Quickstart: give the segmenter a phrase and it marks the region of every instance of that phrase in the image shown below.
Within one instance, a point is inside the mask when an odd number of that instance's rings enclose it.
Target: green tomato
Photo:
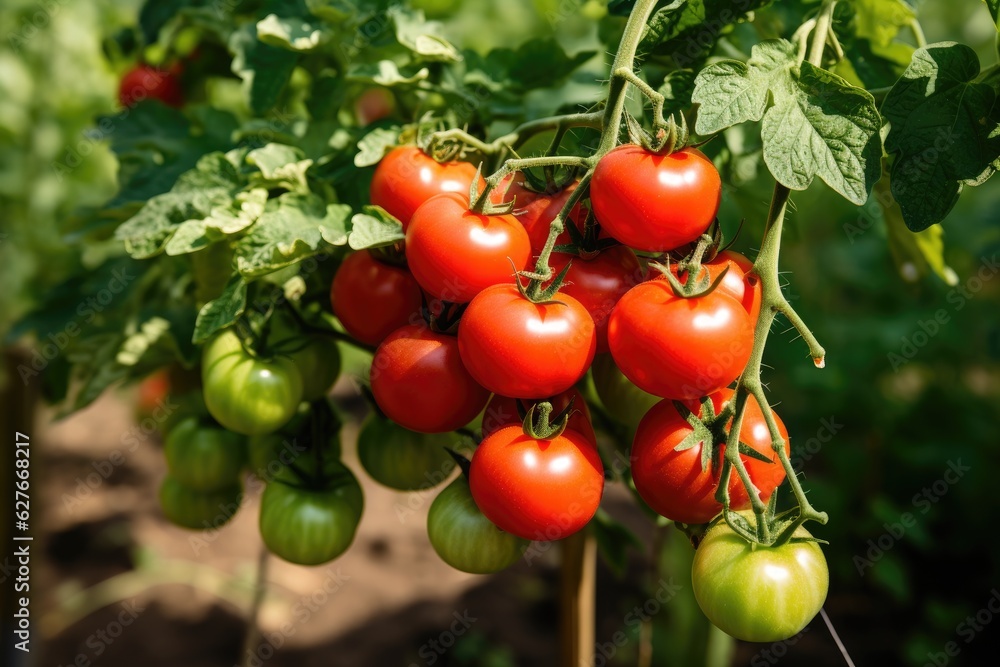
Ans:
[[[165,445],[166,462],[172,477],[189,488],[205,492],[230,488],[239,481],[240,473],[247,459],[247,449],[245,438],[225,429],[203,425],[197,418],[189,417],[177,424],[168,434]]]
[[[344,466],[343,473],[330,481],[323,489],[313,490],[276,480],[269,482],[261,498],[260,532],[264,542],[272,553],[290,562],[303,565],[316,565],[333,560],[347,550],[353,540],[363,509],[363,495],[355,477]]]
[[[303,386],[301,374],[292,360],[281,356],[268,360],[254,358],[244,350],[235,331],[227,329],[216,336],[202,351],[202,374],[205,403],[211,415],[227,429],[246,435],[256,435],[274,432],[292,417],[302,398]]]
[[[486,574],[500,571],[517,562],[530,542],[501,530],[486,518],[476,505],[465,476],[461,475],[437,496],[430,507],[427,526],[429,539],[434,549],[443,560],[456,569],[473,574]]]
[[[772,642],[786,639],[799,633],[820,611],[828,593],[829,575],[826,560],[818,544],[814,542],[787,543],[777,547],[752,546],[723,522],[720,522],[708,532],[696,551],[692,569],[693,591],[700,607],[711,622],[726,633],[738,639],[755,642]],[[800,526],[794,537],[810,538],[808,531]]]
[[[298,331],[295,324],[284,317],[274,317],[273,321],[272,345],[291,359],[299,370],[303,381],[303,400],[311,401],[325,396],[340,374],[341,364],[339,349],[332,337],[315,334],[304,334]]]
[[[170,475],[163,480],[159,493],[159,499],[164,514],[169,521],[179,526],[194,530],[203,530],[216,529],[228,522],[239,510],[243,493],[239,481],[229,487],[209,492],[199,491],[186,486]]]
[[[312,403],[302,402],[299,407],[295,416],[284,426],[275,433],[253,436],[249,440],[249,471],[265,480],[276,477],[293,463],[310,474],[316,470],[316,456],[312,449],[311,415]],[[329,469],[331,465],[340,465],[341,449],[340,436],[339,429],[326,435],[322,457],[325,467]]]
[[[624,376],[615,364],[610,354],[598,354],[595,358],[591,368],[596,391],[599,398],[606,409],[611,416],[634,431],[647,411],[662,399],[646,392],[636,386]]]
[[[358,437],[358,455],[363,468],[376,481],[390,488],[406,491],[431,488],[443,482],[454,469],[456,465],[444,447],[455,445],[444,434],[420,434],[404,428],[386,419],[382,419],[372,415],[366,421]]]

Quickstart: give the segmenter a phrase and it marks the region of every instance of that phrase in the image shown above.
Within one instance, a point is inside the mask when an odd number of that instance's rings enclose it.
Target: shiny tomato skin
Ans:
[[[520,426],[512,425],[500,429],[484,439],[473,455],[470,471],[470,487],[476,504],[489,520],[503,530],[528,540],[554,540],[564,538],[582,529],[597,511],[604,487],[603,466],[596,448],[585,436],[570,430],[549,440],[537,440],[524,434]]]
[[[165,104],[172,107],[181,107],[184,103],[184,95],[176,70],[164,70],[149,65],[141,64],[134,67],[126,73],[120,81],[118,95],[120,104],[125,107],[131,107],[144,99],[156,99]]]
[[[433,297],[452,302],[467,303],[483,290],[493,285],[511,282],[515,270],[525,269],[531,257],[531,248],[526,232],[512,215],[484,215],[470,211],[465,197],[458,194],[446,194],[434,197],[421,206],[414,215],[406,232],[406,251],[410,269],[420,286]]]
[[[648,393],[671,399],[695,399],[721,389],[739,377],[750,358],[753,339],[753,323],[743,306],[729,295],[715,291],[703,296],[687,299],[676,297],[667,281],[656,280],[639,284],[623,296],[611,314],[608,332],[610,350],[618,367],[629,380]]]
[[[479,414],[489,399],[489,392],[475,381],[462,363],[456,337],[431,331],[427,326],[407,325],[394,332],[383,341],[374,355],[371,370],[371,388],[377,403],[384,414],[401,426],[422,433],[445,433],[466,425]]]
[[[381,207],[402,223],[405,231],[415,211],[425,202],[433,196],[444,193],[459,193],[468,204],[469,190],[478,169],[470,163],[456,161],[440,163],[415,146],[401,146],[392,150],[382,158],[375,171],[370,188],[370,202]],[[480,177],[480,192],[485,186],[485,181]]]
[[[423,297],[419,285],[407,269],[376,260],[367,250],[360,250],[349,255],[340,266],[334,278],[331,288],[331,302],[333,311],[349,334],[358,341],[367,345],[376,346],[393,331],[420,318]]]
[[[610,314],[621,297],[630,289],[642,281],[642,268],[634,252],[625,246],[614,246],[589,259],[562,253],[552,253],[550,264],[556,274],[571,262],[561,293],[574,297],[587,309],[595,323],[597,338],[597,353],[608,352],[607,330]]]
[[[754,324],[759,316],[762,300],[762,285],[757,277],[749,274],[754,264],[747,258],[736,251],[726,250],[720,253],[712,260],[702,265],[701,277],[707,276],[710,283],[714,282],[727,266],[729,270],[716,289],[731,296],[742,304],[750,316]],[[679,274],[677,264],[671,264],[671,272],[685,282],[688,273]],[[656,279],[665,279],[661,273],[654,271]]]
[[[708,532],[695,553],[692,569],[693,592],[700,608],[712,623],[731,636],[745,641],[770,643],[786,640],[799,634],[821,610],[829,590],[829,570],[820,545],[811,541],[789,542],[780,546],[751,545],[724,522],[720,522]],[[810,532],[800,526],[793,535],[798,538],[811,538]]]
[[[693,430],[670,400],[664,400],[652,407],[640,422],[633,440],[631,455],[632,476],[638,493],[653,510],[670,520],[690,524],[708,523],[723,510],[714,497],[721,470],[721,458],[725,452],[725,446],[720,447],[720,468],[701,470],[703,443],[679,452],[674,450]],[[769,434],[762,411],[756,401],[751,396],[747,402],[739,440],[771,459],[770,464],[741,454],[742,460],[763,501],[767,501],[785,478],[784,468],[772,448]],[[735,510],[748,509],[751,505],[750,500],[735,470],[729,480],[730,507]],[[710,396],[717,414],[732,397],[732,390],[724,389]],[[787,429],[775,413],[775,419],[785,443],[786,454],[790,451]],[[697,401],[685,401],[687,408],[697,414],[700,407]]]
[[[536,304],[523,297],[514,285],[504,284],[487,288],[469,304],[460,322],[458,338],[462,361],[473,377],[483,386],[495,393],[505,396],[524,397],[553,396],[569,389],[587,372],[596,350],[596,332],[592,318],[580,302],[559,292],[550,303]]]
[[[164,451],[169,472],[176,480],[191,489],[206,492],[218,491],[238,484],[241,471],[249,457],[246,439],[238,434],[201,421],[193,416],[179,422],[170,429],[165,440]]]
[[[590,194],[594,212],[604,231],[627,246],[646,251],[668,251],[695,241],[714,220],[721,200],[721,178],[713,163],[697,149],[687,148],[668,154],[655,154],[635,145],[627,144],[614,149],[601,158],[593,175]]]
[[[534,399],[518,399],[495,394],[487,404],[482,423],[482,436],[485,437],[505,426],[522,424],[517,404],[519,401],[523,409],[528,410],[533,404],[543,401],[549,401],[553,407],[552,415],[556,415],[567,407],[571,399],[573,403],[572,412],[567,427],[583,435],[596,445],[596,436],[591,420],[590,412],[585,400],[578,390],[572,388],[553,397]]]

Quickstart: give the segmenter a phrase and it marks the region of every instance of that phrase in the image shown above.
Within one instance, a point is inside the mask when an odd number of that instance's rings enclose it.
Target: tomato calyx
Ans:
[[[663,278],[667,281],[676,297],[686,299],[702,297],[713,292],[725,278],[731,268],[727,265],[712,281],[707,274],[702,275],[702,264],[706,253],[712,248],[717,246],[717,241],[713,236],[706,233],[701,236],[695,248],[688,257],[678,263],[677,275],[671,270],[669,254],[665,259],[665,263],[655,262],[650,262],[649,266],[663,274]],[[683,284],[677,276],[685,274],[687,274]]]
[[[549,440],[562,434],[566,429],[573,410],[574,397],[567,403],[566,407],[553,415],[553,408],[552,403],[545,401],[538,402],[526,410],[522,422],[523,432],[529,437],[538,440]],[[517,404],[519,415],[523,408],[518,400]]]
[[[786,544],[813,542],[820,544],[828,544],[828,542],[810,535],[807,537],[795,534],[803,522],[800,508],[795,507],[780,513],[776,513],[777,490],[772,495],[764,513],[758,516],[748,510],[738,511],[724,508],[722,515],[709,524],[709,530],[723,520],[738,535],[755,547],[776,548]],[[761,530],[761,522],[766,526],[766,531]],[[761,539],[761,534],[768,535],[767,539]],[[750,517],[755,517],[755,522],[751,522]]]
[[[693,413],[685,403],[680,401],[672,401],[675,408],[691,427],[692,431],[673,450],[679,452],[701,445],[701,467],[703,472],[711,466],[714,471],[721,467],[721,447],[725,445],[729,437],[729,423],[733,417],[734,411],[731,400],[716,414],[713,402],[709,396],[701,398],[699,414]],[[771,459],[744,442],[738,442],[739,453],[769,464]]]
[[[662,120],[662,108],[659,113],[655,114],[653,133],[647,132],[634,117],[629,114],[625,115],[628,132],[631,143],[639,145],[647,151],[660,155],[668,155],[689,146],[690,135],[685,116],[681,112],[679,124],[672,113],[666,120]]]
[[[552,278],[547,287],[542,287],[550,278],[536,272],[522,271],[516,271],[515,284],[519,293],[530,302],[540,305],[562,303],[554,298],[563,285],[567,274],[572,264],[570,260],[561,271]],[[528,285],[522,284],[521,277],[528,278]]]
[[[450,335],[456,335],[461,316],[469,305],[468,303],[458,303],[440,300],[435,300],[429,304],[425,296],[421,308],[421,316],[432,332]]]

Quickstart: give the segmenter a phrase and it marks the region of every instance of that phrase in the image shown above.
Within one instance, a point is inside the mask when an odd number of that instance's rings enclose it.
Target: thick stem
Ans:
[[[816,67],[821,67],[823,54],[826,44],[828,34],[832,26],[833,13],[836,5],[836,0],[827,0],[818,16],[809,53],[809,62]]]
[[[560,664],[564,667],[588,667],[593,666],[595,639],[596,542],[589,530],[582,530],[562,541],[560,638],[562,647]]]

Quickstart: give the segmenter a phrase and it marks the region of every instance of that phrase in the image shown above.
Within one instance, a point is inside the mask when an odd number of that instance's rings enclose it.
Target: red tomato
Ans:
[[[139,384],[136,408],[141,418],[152,414],[157,408],[161,407],[171,391],[171,384],[168,369],[161,369],[144,378]]]
[[[550,195],[529,190],[525,185],[525,176],[520,172],[516,172],[504,180],[498,190],[494,190],[494,194],[498,193],[507,182],[511,184],[504,197],[493,196],[495,203],[515,201],[512,212],[525,229],[529,237],[532,249],[535,254],[540,252],[548,238],[550,223],[559,213],[577,186],[575,181],[562,190]],[[570,212],[570,223],[575,224],[582,234],[586,213],[578,203]],[[572,243],[568,231],[564,231],[557,237],[556,246]]]
[[[356,115],[360,124],[364,126],[375,122],[390,115],[395,107],[395,100],[391,92],[383,88],[372,88],[362,93],[356,101],[354,106]]]
[[[392,332],[418,318],[422,304],[422,294],[419,286],[408,270],[376,260],[366,249],[350,254],[338,269],[331,287],[331,300],[333,311],[351,336],[366,345],[377,345]]]
[[[702,276],[707,275],[710,282],[714,282],[725,268],[729,268],[728,272],[716,289],[731,296],[742,304],[750,316],[752,322],[756,323],[760,311],[762,300],[762,287],[758,277],[749,275],[753,265],[750,260],[738,252],[726,250],[718,254],[713,260],[702,265]],[[671,272],[680,278],[682,282],[686,279],[688,273],[678,274],[677,264],[671,264]],[[665,278],[658,272],[654,272],[658,280]]]
[[[753,340],[753,324],[747,311],[732,297],[717,290],[703,296],[686,299],[675,296],[669,283],[657,280],[640,284],[624,295],[611,314],[608,330],[609,347],[616,363],[626,377],[643,390],[661,397],[681,400],[698,398],[724,388],[740,375],[750,358]]]
[[[380,206],[401,222],[405,230],[418,207],[434,195],[445,193],[460,193],[467,200],[471,184],[476,174],[476,167],[469,163],[456,161],[440,163],[415,146],[402,146],[394,149],[384,156],[376,168],[370,188],[370,200],[372,204]],[[480,176],[480,192],[485,186],[485,182]]]
[[[381,343],[374,356],[371,371],[371,388],[378,406],[388,417],[401,426],[422,433],[445,433],[465,425],[475,418],[487,403],[489,392],[475,382],[463,366],[456,337],[434,332],[425,326],[407,325],[394,332]]]
[[[714,220],[721,200],[721,179],[712,162],[696,148],[686,148],[667,155],[654,154],[637,145],[623,145],[606,154],[599,162],[593,175],[590,194],[594,213],[606,232],[624,244],[638,249],[657,252],[671,250],[696,240]]]
[[[126,107],[131,107],[141,101],[149,98],[156,99],[169,106],[178,107],[184,105],[184,94],[177,76],[179,69],[164,70],[143,64],[135,66],[124,75],[120,83],[118,95],[120,104]]]
[[[514,271],[524,269],[531,257],[530,243],[522,227],[512,215],[482,215],[469,210],[466,196],[454,193],[434,197],[421,206],[414,215],[406,232],[406,251],[410,269],[419,284],[434,297],[453,302],[469,302],[481,291],[490,286],[511,281]]]
[[[554,540],[564,538],[582,529],[597,511],[604,487],[603,466],[595,446],[584,436],[569,429],[552,439],[538,440],[525,435],[520,426],[505,426],[484,439],[473,455],[470,472],[470,488],[477,506],[489,520],[503,530],[523,538],[533,540]]]
[[[572,261],[562,293],[572,296],[583,304],[594,320],[597,334],[597,353],[608,352],[607,332],[608,318],[620,298],[631,288],[642,281],[642,268],[634,252],[625,246],[614,246],[603,251],[591,259],[585,259],[562,253],[552,253],[550,264],[554,272],[559,273],[568,262]]]
[[[719,467],[701,468],[702,449],[709,443],[700,444],[679,452],[674,450],[693,430],[669,400],[664,400],[654,406],[642,419],[637,429],[631,452],[632,474],[638,493],[654,511],[672,520],[684,523],[707,523],[723,510],[714,497],[721,471],[721,458],[726,450],[724,445],[720,447]],[[743,455],[741,457],[751,479],[765,502],[785,478],[784,468],[772,449],[770,436],[761,408],[752,396],[747,401],[739,440],[772,460],[768,463]],[[738,510],[750,508],[752,503],[734,469],[729,482],[731,509]],[[735,393],[728,388],[710,395],[717,414]],[[775,417],[787,454],[790,450],[787,429],[775,413]],[[701,409],[697,401],[686,401],[686,407],[696,414]]]
[[[458,338],[462,360],[474,378],[489,390],[504,396],[527,397],[553,396],[569,389],[585,374],[593,359],[596,347],[596,334],[593,320],[580,302],[565,294],[557,294],[553,303],[535,304],[522,296],[514,285],[506,284],[487,288],[470,303],[460,322]]]
[[[589,409],[583,396],[574,388],[553,397],[541,399],[521,399],[494,395],[487,405],[482,424],[482,436],[485,437],[505,426],[522,423],[517,404],[519,401],[526,412],[536,402],[547,401],[553,405],[552,415],[556,415],[566,408],[572,399],[573,407],[567,428],[583,435],[596,445],[596,435],[593,428]]]

